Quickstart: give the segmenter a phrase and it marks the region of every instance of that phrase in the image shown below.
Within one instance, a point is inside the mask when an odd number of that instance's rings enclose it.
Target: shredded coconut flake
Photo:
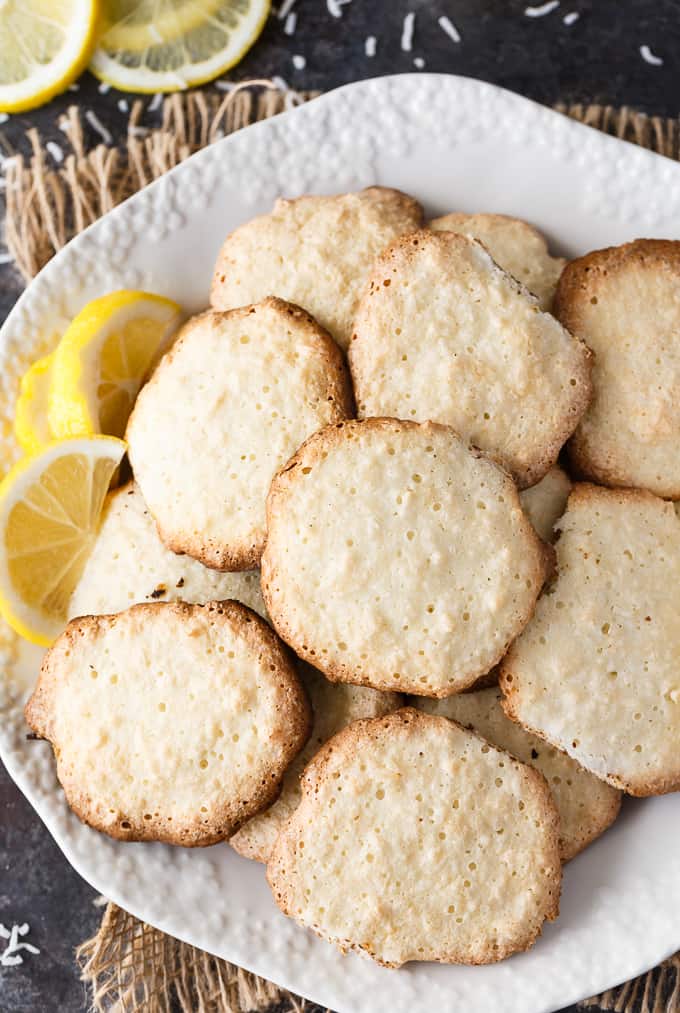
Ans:
[[[578,20],[580,16],[578,12],[570,12],[565,15],[563,19],[563,23],[567,26],[571,26],[573,24]]]
[[[94,112],[88,109],[85,113],[85,117],[87,121],[91,126],[102,138],[107,145],[112,145],[112,136],[108,129],[104,126]],[[67,133],[67,128],[63,128]]]
[[[440,27],[448,37],[452,39],[453,42],[457,43],[461,43],[461,36],[457,29],[450,19],[446,16],[442,16],[437,20]]]
[[[402,51],[410,52],[412,47],[415,23],[415,13],[409,11],[404,18],[401,40],[401,47]]]
[[[335,18],[342,18],[342,6],[343,6],[351,2],[351,0],[326,0],[328,12]]]
[[[3,265],[11,263],[13,259],[10,253],[0,253],[0,265]]]
[[[365,55],[370,58],[374,57],[376,55],[377,45],[377,41],[375,36],[368,36],[365,40],[364,46],[365,50]]]
[[[0,124],[2,124],[6,123],[9,119],[9,114],[3,112],[1,113],[0,114]]]
[[[215,82],[216,86],[219,90],[227,92],[231,92],[236,86],[234,82],[223,80],[219,80]]]
[[[148,106],[148,112],[155,112],[159,108],[162,103],[163,99],[162,93],[156,93],[153,97]]]
[[[117,105],[120,112],[125,113],[129,111],[129,106],[127,100],[122,99],[118,101]]]
[[[30,943],[18,941],[20,937],[26,936],[29,932],[29,923],[14,924],[10,931],[0,922],[0,938],[8,941],[6,947],[0,954],[0,967],[6,967],[19,965],[23,963],[23,958],[20,951],[24,951],[36,955],[40,953],[39,949]]]
[[[297,19],[297,13],[293,11],[287,15],[284,26],[284,33],[289,36],[294,35],[296,29]]]
[[[62,163],[64,156],[62,148],[54,141],[48,141],[45,146],[49,153],[57,163]]]
[[[279,9],[277,16],[279,20],[285,20],[288,16],[289,13],[295,4],[296,0],[284,0]]]
[[[640,46],[640,54],[643,60],[647,63],[654,66],[661,66],[664,62],[662,58],[655,55],[651,50],[649,46],[645,44]]]
[[[288,91],[289,87],[288,83],[282,77],[277,75],[273,75],[271,79],[272,82],[277,89],[283,91]]]
[[[524,14],[528,17],[541,17],[549,14],[560,6],[560,0],[548,0],[550,1],[539,6],[530,6],[525,8]]]
[[[100,82],[98,86],[98,90],[100,94],[104,94],[108,93],[111,87],[109,83],[105,82]]]
[[[292,58],[293,67],[297,70],[303,70],[306,65],[306,59],[303,55],[295,54]]]
[[[414,66],[418,69],[423,69],[425,66],[425,60],[421,57],[415,57],[413,61]]]
[[[68,86],[68,90],[74,92],[80,91],[79,90],[79,85],[76,81]]]

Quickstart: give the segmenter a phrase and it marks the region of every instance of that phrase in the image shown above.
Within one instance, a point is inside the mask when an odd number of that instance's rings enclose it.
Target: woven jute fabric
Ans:
[[[67,241],[121,201],[204,146],[237,129],[306,101],[313,93],[280,92],[268,80],[242,84],[225,94],[206,90],[165,98],[159,123],[153,121],[147,102],[137,101],[132,106],[124,144],[88,146],[78,106],[71,106],[60,125],[72,149],[60,166],[49,165],[38,130],[28,130],[31,155],[11,153],[5,164],[5,243],[23,277],[28,281]],[[92,1008],[99,1013],[262,1013],[301,1013],[314,1008],[303,1000],[257,976],[168,936],[109,902],[96,935],[79,946],[76,955],[83,981],[90,985]],[[627,108],[596,105],[557,105],[559,111],[600,130],[680,161],[680,120],[648,116]],[[625,1013],[680,1013],[680,953],[639,978],[583,1002],[582,1007]]]

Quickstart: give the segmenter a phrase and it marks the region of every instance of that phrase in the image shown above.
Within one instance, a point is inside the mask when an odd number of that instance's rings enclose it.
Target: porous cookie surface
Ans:
[[[359,192],[327,196],[304,196],[294,200],[278,199],[272,212],[242,225],[226,238],[216,265],[211,294],[212,304],[219,309],[230,309],[274,294],[303,306],[328,330],[343,349],[347,348],[358,297],[375,259],[394,238],[421,226],[423,209],[416,200],[396,190],[380,187],[371,187]]]
[[[265,609],[261,594],[259,571],[219,572],[204,566],[189,556],[176,554],[165,547],[159,538],[155,524],[137,486],[132,481],[108,495],[96,541],[72,596],[68,613],[69,617],[119,612],[136,603],[153,600],[198,603],[235,599],[264,617]]]
[[[329,427],[309,439],[273,481],[267,504],[269,537],[262,561],[262,590],[267,609],[278,633],[304,658],[334,680],[432,696],[444,696],[472,684],[478,676],[489,671],[529,619],[544,578],[547,552],[522,511],[514,483],[498,466],[464,444],[450,428],[381,418]]]
[[[536,531],[544,541],[549,542],[553,540],[553,527],[564,511],[572,485],[571,481],[564,471],[558,466],[553,466],[540,482],[534,486],[521,492],[520,499],[523,507]]]
[[[377,261],[356,313],[349,358],[360,417],[388,416],[419,421],[431,420],[450,425],[465,439],[491,454],[511,472],[522,487],[535,484],[548,470],[585,409],[590,396],[590,353],[582,343],[570,335],[552,316],[541,311],[536,299],[496,264],[480,243],[457,233],[424,231],[399,238]]]
[[[36,733],[52,742],[57,762],[57,773],[70,807],[88,824],[121,840],[153,840],[189,846],[207,845],[230,836],[240,824],[273,800],[285,770],[306,740],[310,723],[309,705],[288,653],[262,618],[234,601],[201,606],[178,603],[137,605],[118,615],[74,619],[46,655],[36,688],[26,707],[26,720]]]
[[[414,705],[426,712],[451,719],[475,731],[495,745],[506,750],[523,762],[536,767],[547,780],[558,808],[560,819],[560,852],[562,861],[568,861],[606,830],[616,818],[620,809],[621,793],[581,767],[575,760],[524,729],[506,716],[501,706],[502,693],[496,687],[479,691],[456,694],[444,700],[417,699]]]
[[[362,950],[384,965],[395,967],[413,959],[475,964],[493,962],[532,945],[544,921],[557,915],[561,873],[558,843],[558,816],[549,790],[541,774],[452,722],[407,708],[383,718],[359,722],[332,738],[303,773],[302,802],[276,842],[267,872],[275,899],[284,912],[341,948]]]
[[[680,578],[680,521],[671,504],[639,490],[607,490],[586,484],[575,485],[559,527],[556,581],[539,601],[533,619],[502,661],[500,679],[507,714],[566,752],[602,779],[635,795],[657,794],[680,789],[680,676],[680,623],[674,592]]]
[[[565,263],[564,259],[551,256],[544,236],[526,221],[500,214],[486,214],[451,213],[430,221],[429,227],[436,231],[454,231],[482,242],[498,265],[513,276],[538,298],[542,309],[550,310],[556,286]]]
[[[680,460],[677,449],[680,438],[680,242],[665,240],[639,240],[622,246],[596,251],[567,265],[559,284],[555,301],[555,313],[567,328],[584,340],[595,354],[593,372],[593,398],[568,447],[575,465],[582,475],[607,486],[631,486],[645,488],[664,498],[680,499]]]
[[[342,729],[356,720],[383,716],[399,707],[404,700],[399,694],[378,691],[365,687],[330,682],[310,666],[300,663],[298,671],[310,699],[313,713],[313,726],[308,742],[285,773],[279,797],[270,807],[248,821],[230,840],[230,844],[243,856],[266,863],[279,833],[298,805],[301,797],[300,778],[307,764],[325,742]]]
[[[352,412],[352,392],[339,347],[304,310],[275,298],[267,298],[264,302],[225,313],[206,312],[190,321],[140,394],[128,426],[129,453],[134,473],[164,543],[175,552],[184,552],[216,569],[245,570],[257,567],[266,536],[265,501],[271,478],[307,436],[325,425],[348,417]]]

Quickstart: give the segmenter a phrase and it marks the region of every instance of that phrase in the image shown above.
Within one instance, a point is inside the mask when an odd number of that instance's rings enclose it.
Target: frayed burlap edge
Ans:
[[[148,103],[136,101],[131,109],[126,144],[87,146],[78,106],[70,107],[61,124],[72,149],[60,167],[50,167],[37,129],[28,132],[32,156],[13,155],[4,161],[6,214],[5,243],[23,277],[28,281],[71,238],[117,204],[207,144],[243,126],[268,117],[307,100],[313,95],[279,91],[270,81],[244,83],[225,95],[199,91],[165,98],[160,126],[147,125]],[[97,934],[76,950],[82,978],[92,989],[92,1008],[98,1013],[172,1013],[179,1008],[182,1013],[261,1013],[275,1007],[279,1013],[302,1013],[311,1007],[303,1000],[261,978],[162,933],[109,902]],[[598,105],[558,104],[557,110],[595,128],[680,160],[680,121],[648,116],[629,109]],[[680,1013],[680,953],[645,975],[584,1002],[581,1006],[621,1013]]]
[[[656,116],[649,116],[626,107],[617,107],[594,104],[572,104],[558,103],[555,107],[557,111],[608,134],[636,144],[673,159],[680,160],[680,118],[668,118]]]
[[[678,953],[644,975],[593,998],[583,1001],[580,1005],[584,1008],[593,1008],[610,1011],[614,1013],[678,1013],[680,1009],[680,953]]]
[[[316,94],[279,90],[271,81],[246,81],[225,94],[203,91],[173,94],[164,100],[160,125],[150,126],[147,121],[155,114],[148,101],[135,100],[130,113],[126,141],[119,147],[102,143],[88,148],[79,107],[71,106],[59,122],[71,150],[57,167],[47,155],[38,129],[27,130],[32,155],[13,154],[5,143],[4,173],[6,209],[4,243],[24,279],[29,281],[51,257],[73,237],[113,207],[203,147],[241,127],[269,117],[300,104]]]
[[[81,978],[91,989],[92,1008],[99,1013],[114,1010],[118,1013],[220,1013],[258,1013],[276,1007],[278,1013],[302,1013],[310,1008],[308,1004],[264,979],[173,938],[138,920],[114,904],[108,903],[98,933],[76,950],[76,958],[81,968]]]

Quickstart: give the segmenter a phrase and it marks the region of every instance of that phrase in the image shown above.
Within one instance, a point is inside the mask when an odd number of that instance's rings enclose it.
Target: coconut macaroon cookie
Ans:
[[[671,504],[640,490],[610,490],[585,484],[575,485],[559,527],[561,535],[556,545],[558,578],[539,602],[533,619],[502,661],[500,679],[506,714],[567,753],[599,777],[635,796],[653,795],[680,789],[680,619],[673,591],[680,580],[680,521]]]
[[[496,264],[481,243],[454,232],[421,231],[398,239],[377,261],[356,313],[349,358],[360,417],[389,416],[418,421],[430,420],[451,425],[464,438],[492,455],[510,471],[522,488],[536,483],[554,464],[561,446],[574,430],[590,398],[590,352],[549,314],[541,312],[536,298]]]
[[[330,682],[316,670],[300,662],[297,670],[309,696],[314,717],[310,738],[284,775],[281,793],[273,805],[248,821],[229,841],[233,848],[242,856],[267,863],[279,832],[298,806],[301,796],[300,777],[307,764],[325,742],[342,729],[356,720],[383,716],[398,708],[404,700],[399,694],[374,690],[370,688]]]
[[[558,841],[559,817],[545,780],[538,772],[452,722],[407,708],[385,717],[353,724],[328,742],[304,771],[301,803],[276,842],[266,873],[277,902],[284,912],[342,949],[359,949],[390,968],[415,959],[476,964],[495,962],[533,945],[544,921],[557,916],[561,875]]]
[[[127,438],[133,471],[163,541],[173,552],[184,552],[208,566],[225,570],[245,570],[257,567],[266,536],[265,501],[271,478],[307,436],[324,426],[352,415],[352,392],[341,354],[333,339],[303,310],[274,297],[261,303],[225,313],[207,312],[189,321],[147,385],[142,389],[128,425]]]
[[[506,717],[501,706],[502,693],[496,687],[478,691],[456,694],[443,700],[415,699],[414,705],[428,713],[452,719],[476,732],[495,745],[509,752],[518,759],[538,769],[547,780],[558,808],[560,817],[560,853],[563,862],[568,861],[604,832],[616,819],[621,805],[621,793],[584,769],[565,753],[551,746]]]
[[[595,354],[593,373],[593,399],[569,445],[571,457],[581,476],[609,486],[631,486],[647,489],[663,498],[680,499],[680,458],[677,452],[680,430],[680,242],[667,240],[640,240],[620,246],[596,251],[568,265],[560,280],[555,301],[555,313],[566,327],[585,341]]]
[[[139,604],[120,614],[73,620],[45,656],[38,683],[25,711],[29,727],[52,743],[57,762],[57,773],[70,806],[85,823],[121,840],[153,840],[188,846],[208,845],[225,838],[275,798],[283,773],[307,739],[311,717],[305,693],[297,677],[290,656],[268,625],[250,610],[234,601],[201,606],[178,603]]]
[[[304,306],[328,330],[344,350],[348,344],[356,305],[367,275],[375,259],[389,243],[399,235],[420,227],[423,215],[421,205],[410,196],[389,188],[371,187],[359,192],[327,196],[304,196],[294,200],[278,199],[271,213],[256,218],[237,228],[225,241],[216,264],[212,287],[211,302],[217,309],[231,309],[273,294]]]
[[[553,540],[553,527],[564,511],[572,485],[571,481],[564,471],[558,466],[554,466],[536,485],[521,492],[520,499],[523,507],[536,531],[544,541],[549,542]]]
[[[130,482],[108,494],[96,540],[81,577],[72,595],[68,611],[68,618],[122,611],[133,604],[146,601],[182,601],[200,604],[216,600],[235,599],[265,617],[265,609],[260,590],[260,576],[258,571],[222,572],[207,568],[187,555],[177,555],[165,547],[159,538],[155,524],[136,485]]]
[[[333,680],[440,697],[465,688],[491,669],[530,618],[546,572],[547,548],[539,539],[522,510],[514,483],[502,469],[461,441],[449,427],[373,418],[329,427],[310,438],[274,479],[267,502],[268,541],[262,560],[262,595],[275,628],[298,654]]]
[[[550,255],[545,237],[526,221],[500,214],[479,214],[451,213],[430,221],[429,227],[436,231],[453,231],[482,242],[498,265],[514,277],[536,296],[542,309],[550,310],[558,280],[566,260]]]

